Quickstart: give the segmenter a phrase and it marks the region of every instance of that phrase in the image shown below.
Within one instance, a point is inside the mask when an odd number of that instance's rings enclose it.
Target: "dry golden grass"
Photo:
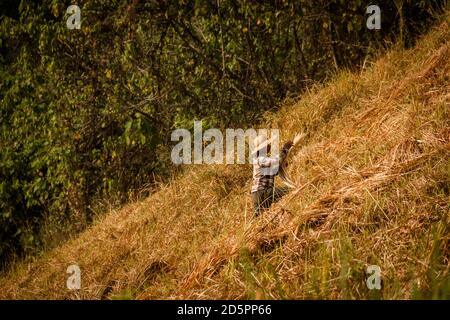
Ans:
[[[448,13],[437,26],[412,49],[392,51],[358,74],[342,72],[330,84],[314,87],[297,102],[286,106],[271,120],[271,126],[282,128],[283,139],[292,138],[298,130],[309,133],[305,145],[290,159],[289,172],[300,188],[292,192],[259,218],[252,218],[249,190],[251,171],[248,166],[192,166],[181,176],[143,201],[130,204],[119,210],[109,212],[78,237],[30,263],[22,263],[0,279],[0,299],[100,299],[123,298],[152,299],[218,299],[348,298],[369,299],[449,298],[450,282],[449,278],[450,142],[450,17]],[[82,290],[72,292],[66,288],[66,268],[73,263],[79,265],[82,272]],[[381,291],[369,291],[365,284],[367,265],[381,266],[383,283]]]

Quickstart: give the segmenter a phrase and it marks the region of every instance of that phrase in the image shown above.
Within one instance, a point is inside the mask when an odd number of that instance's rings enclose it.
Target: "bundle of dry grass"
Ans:
[[[80,236],[30,263],[19,264],[15,270],[2,276],[0,298],[91,299],[134,298],[142,299],[207,298],[266,298],[270,299],[295,298],[448,298],[450,287],[449,272],[450,132],[450,14],[413,49],[391,51],[358,75],[343,71],[332,83],[314,88],[293,105],[286,105],[272,121],[272,126],[282,128],[282,138],[292,138],[297,131],[309,132],[304,147],[292,157],[288,173],[299,187],[259,218],[253,218],[248,194],[251,171],[247,166],[200,166],[189,168],[184,175],[146,199],[107,214]],[[383,278],[382,291],[368,291],[365,282],[367,265],[380,265]],[[73,263],[81,267],[82,290],[71,291],[66,288],[66,268]]]

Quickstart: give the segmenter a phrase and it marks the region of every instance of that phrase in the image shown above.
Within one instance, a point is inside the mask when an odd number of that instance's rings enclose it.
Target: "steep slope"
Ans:
[[[449,14],[413,49],[392,51],[357,74],[343,72],[327,85],[314,88],[297,102],[286,105],[271,121],[271,126],[281,128],[284,141],[302,129],[309,134],[304,147],[290,159],[289,173],[302,188],[290,194],[259,218],[253,218],[248,194],[251,171],[248,166],[200,166],[189,168],[185,174],[145,200],[108,213],[77,238],[28,264],[21,264],[0,280],[0,298],[93,299],[126,298],[150,299],[195,298],[267,298],[449,298],[450,120],[450,18]],[[367,265],[379,265],[382,273],[382,290],[367,290]],[[71,291],[66,288],[67,267],[73,263],[81,268],[81,290]]]

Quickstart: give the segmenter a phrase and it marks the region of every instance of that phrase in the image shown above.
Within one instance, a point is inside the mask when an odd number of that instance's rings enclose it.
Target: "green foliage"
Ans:
[[[68,1],[44,0],[38,5],[31,1],[23,0],[20,4],[1,7],[0,28],[0,262],[14,253],[21,254],[33,252],[43,240],[40,234],[44,220],[62,230],[76,232],[88,225],[92,218],[94,200],[111,198],[126,202],[129,192],[153,181],[155,176],[166,176],[171,169],[169,158],[170,130],[191,123],[193,119],[204,119],[210,126],[227,127],[248,125],[260,120],[264,112],[272,110],[287,96],[301,92],[310,82],[323,80],[340,67],[355,67],[382,42],[394,38],[399,27],[407,44],[428,24],[423,22],[431,17],[429,10],[443,1],[403,1],[401,7],[390,2],[383,7],[383,29],[377,33],[365,29],[365,3],[361,1],[230,1],[189,1],[177,0],[161,2],[93,0],[80,1],[82,24],[81,30],[69,30],[66,26]]]

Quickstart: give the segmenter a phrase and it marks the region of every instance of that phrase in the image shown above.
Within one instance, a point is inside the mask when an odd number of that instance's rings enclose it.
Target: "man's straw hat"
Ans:
[[[252,153],[254,154],[264,148],[271,144],[275,137],[272,135],[273,136],[269,139],[268,140],[267,135],[263,134],[257,136],[256,137],[253,141],[253,151]]]

